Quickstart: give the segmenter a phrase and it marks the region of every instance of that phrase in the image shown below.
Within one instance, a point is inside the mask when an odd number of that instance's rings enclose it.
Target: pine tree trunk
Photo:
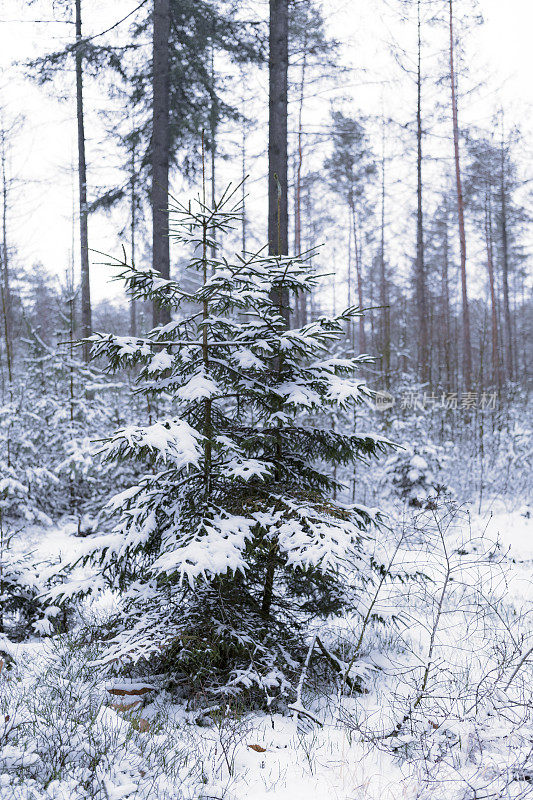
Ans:
[[[241,194],[242,213],[241,222],[241,244],[242,256],[244,259],[247,248],[247,228],[246,205],[246,186],[247,170],[246,145],[247,123],[244,111],[244,95],[242,101],[242,117],[241,140],[241,168],[242,172],[241,181],[242,179]],[[244,86],[244,70],[241,70],[241,80]]]
[[[450,339],[451,335],[450,326],[450,308],[449,285],[449,253],[448,230],[448,207],[446,198],[444,213],[443,248],[443,255],[441,281],[441,293],[442,315],[443,324],[442,329],[446,381],[446,389],[450,392],[452,385],[452,371],[450,347]]]
[[[352,240],[353,236],[352,213],[352,203],[349,199],[348,216],[348,237],[347,268],[347,306],[350,307],[353,305],[352,290]],[[347,323],[347,331],[349,343],[351,344],[353,340],[353,319],[349,319]]]
[[[268,243],[270,255],[288,255],[288,162],[287,122],[288,114],[288,0],[270,0],[269,55],[269,107],[268,188]],[[278,549],[276,541],[270,543],[262,598],[261,611],[263,617],[268,620],[273,598],[274,576]],[[278,306],[287,326],[289,325],[289,296],[286,290],[280,288],[271,299]],[[279,354],[274,367],[281,374],[282,358]],[[277,436],[277,460],[281,457],[281,439]],[[274,479],[279,481],[279,476],[275,474]]]
[[[298,121],[298,135],[295,182],[295,199],[294,240],[295,248],[294,252],[297,257],[301,252],[301,179],[303,159],[302,130],[302,124],[304,93],[307,59],[307,50],[308,32],[306,27],[304,32],[303,51],[303,56],[299,94]],[[304,324],[305,314],[302,312],[307,300],[306,295],[299,292],[295,299],[296,315],[296,325],[300,326]]]
[[[88,220],[86,164],[84,118],[83,89],[83,63],[82,38],[81,0],[75,0],[75,26],[77,47],[75,53],[76,96],[78,155],[79,203],[80,245],[81,271],[81,335],[84,339],[90,336],[92,332],[92,320],[90,286],[90,275],[88,241]],[[88,343],[84,343],[83,348],[84,361],[88,361],[90,356],[90,347]]]
[[[487,190],[485,209],[485,235],[487,259],[487,268],[488,272],[491,301],[491,336],[492,358],[492,376],[493,384],[499,388],[500,384],[499,350],[498,337],[497,303],[496,298],[493,261],[492,222],[492,214],[489,190]]]
[[[372,310],[374,306],[375,278],[374,280],[373,270],[371,270],[368,278],[369,300],[369,306]],[[371,311],[369,316],[370,328],[370,348],[371,352],[375,352],[375,320],[373,311]]]
[[[212,440],[213,436],[212,417],[212,401],[210,397],[204,400],[203,446],[204,450],[204,503],[208,505],[211,493]],[[203,285],[207,285],[208,275],[208,266],[207,245],[209,233],[207,219],[204,218],[202,244],[202,262],[203,266],[202,273]],[[209,361],[208,328],[205,323],[202,327],[202,358],[205,375],[209,374]],[[202,316],[204,323],[209,319],[209,306],[207,297],[203,299]],[[203,205],[207,207],[207,201],[205,189],[205,174],[204,172],[203,187]],[[205,163],[202,167],[205,171]]]
[[[500,187],[501,199],[501,226],[502,248],[502,279],[503,299],[506,339],[505,347],[507,367],[506,372],[509,380],[513,379],[515,371],[515,360],[513,352],[513,340],[509,293],[509,284],[508,280],[509,270],[509,254],[507,224],[506,191],[505,178],[505,163],[504,144],[502,138],[501,157],[501,174],[500,179],[501,183]]]
[[[455,81],[454,58],[453,11],[453,0],[449,0],[449,23],[450,45],[449,59],[450,67],[451,94],[453,129],[454,153],[456,180],[459,233],[460,243],[461,272],[463,339],[463,379],[467,390],[471,389],[472,379],[472,364],[469,307],[468,301],[466,265],[466,239],[464,217],[464,206],[462,188],[460,164],[458,116]]]
[[[454,388],[458,390],[460,386],[460,370],[459,347],[459,318],[457,313],[454,316],[454,380],[455,378]]]
[[[268,154],[269,158],[268,195],[269,202],[268,219],[268,239],[270,255],[288,255],[288,210],[287,123],[288,109],[287,105],[288,91],[288,0],[270,0],[269,69],[269,141]],[[288,324],[288,300],[283,299],[284,313]]]
[[[8,189],[6,169],[6,151],[5,130],[2,128],[1,137],[2,194],[2,251],[1,255],[2,265],[1,285],[2,311],[3,316],[7,372],[9,384],[12,382],[12,309],[10,283],[9,268],[9,255],[7,241],[7,217]]]
[[[385,256],[385,208],[386,194],[385,171],[385,128],[383,120],[382,133],[381,186],[381,214],[380,237],[380,299],[382,327],[381,334],[382,364],[382,368],[385,375],[385,385],[389,386],[390,368],[390,343],[391,339],[390,330],[390,313],[386,275]]]
[[[170,261],[168,217],[169,157],[170,138],[169,131],[169,101],[170,79],[169,47],[170,27],[170,11],[169,0],[154,0],[153,23],[153,71],[152,78],[153,88],[152,151],[152,192],[151,196],[153,231],[152,266],[167,280],[170,276]],[[154,326],[167,323],[170,319],[169,311],[154,304],[153,315]]]
[[[417,65],[417,225],[416,248],[416,290],[418,321],[418,357],[421,380],[426,383],[429,378],[428,327],[427,321],[428,313],[424,255],[422,187],[422,133],[421,110],[421,33],[420,0],[418,0],[417,9],[418,50]]]
[[[211,207],[214,208],[216,203],[216,160],[218,119],[219,115],[218,102],[215,90],[215,74],[214,51],[214,33],[213,31],[211,46],[211,56],[210,73],[212,88],[212,93],[210,113],[210,128],[211,150]],[[211,257],[214,259],[216,255],[216,230],[212,229],[211,234],[212,242],[211,249]]]
[[[360,244],[357,230],[355,206],[352,201],[352,217],[354,248],[354,254],[356,270],[356,275],[358,295],[358,305],[361,310],[364,306],[363,287],[361,256]],[[364,317],[360,316],[358,320],[358,348],[360,353],[366,353],[366,339],[364,323]]]
[[[243,122],[242,134],[241,151],[242,185],[241,201],[242,205],[241,234],[241,248],[243,257],[244,259],[247,247],[246,204],[246,134],[246,129]]]
[[[300,194],[300,190],[298,170],[298,154],[296,154],[294,166],[294,184],[295,188],[294,193],[294,250],[295,256],[301,252],[301,219]],[[301,327],[301,320],[302,316],[301,309],[301,300],[303,299],[297,291],[294,296],[293,317],[292,323],[296,327]]]
[[[131,153],[130,199],[131,206],[130,211],[130,227],[131,249],[131,255],[132,265],[135,266],[135,247],[136,243],[135,239],[136,229],[136,209],[137,197],[136,193],[137,189],[136,182],[136,151],[135,146],[132,142]],[[132,296],[130,299],[130,335],[134,337],[137,335],[137,311],[135,298]]]

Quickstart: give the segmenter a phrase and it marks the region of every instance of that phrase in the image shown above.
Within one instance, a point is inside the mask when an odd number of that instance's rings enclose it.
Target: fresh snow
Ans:
[[[214,800],[308,800],[312,798],[343,800],[463,800],[467,798],[526,798],[529,792],[527,742],[533,735],[531,719],[516,727],[512,704],[519,696],[505,684],[513,669],[509,666],[494,697],[481,695],[483,707],[473,716],[453,702],[453,685],[468,665],[471,684],[488,679],[503,628],[495,617],[493,630],[473,625],[468,606],[478,590],[500,603],[500,614],[512,613],[516,621],[532,611],[531,570],[533,563],[532,522],[527,508],[506,510],[502,503],[491,503],[481,515],[466,507],[445,533],[446,547],[463,551],[454,574],[461,603],[454,608],[452,594],[438,641],[439,688],[429,706],[426,730],[405,728],[396,739],[396,752],[371,738],[395,724],[414,688],[410,677],[424,660],[430,638],[433,599],[425,606],[403,595],[409,626],[399,629],[399,640],[385,643],[376,627],[351,671],[365,680],[369,693],[342,698],[312,693],[304,686],[303,701],[286,713],[249,713],[237,719],[217,715],[219,706],[188,708],[184,701],[172,700],[157,676],[130,680],[107,678],[95,662],[92,680],[87,673],[80,684],[69,674],[59,681],[57,691],[76,695],[79,717],[68,736],[69,757],[85,764],[91,748],[108,747],[91,780],[101,794],[86,793],[74,762],[44,788],[38,777],[56,744],[61,714],[74,713],[53,704],[45,720],[35,710],[47,695],[42,676],[59,653],[50,639],[37,639],[16,645],[4,639],[0,648],[15,660],[21,679],[13,684],[2,674],[4,729],[28,718],[24,705],[30,699],[37,718],[18,745],[7,741],[0,749],[0,799],[5,800],[88,800],[89,796],[125,800],[169,800],[173,798]],[[55,559],[74,558],[84,548],[73,523],[66,521],[62,526],[29,529],[35,553]],[[438,554],[412,542],[400,551],[398,568],[425,559],[424,567],[436,584],[429,594],[438,599],[444,565]],[[240,566],[231,541],[238,538],[237,554],[253,520],[243,517],[237,528],[223,519],[213,521],[213,534],[227,542],[226,557],[235,569]],[[357,619],[334,619],[321,634],[324,639],[354,635],[359,628]],[[451,744],[451,756],[430,762],[414,749],[424,736],[426,750]],[[199,553],[191,541],[189,562],[194,575],[210,553]],[[392,586],[381,600],[380,614],[402,597]],[[522,686],[531,699],[531,664],[523,664]],[[390,509],[392,528],[406,523],[406,512]],[[90,729],[85,707],[100,708]],[[482,549],[496,553],[489,561],[477,561]],[[104,615],[112,612],[112,597],[101,606]],[[513,776],[517,777],[504,785],[498,775]],[[172,569],[169,559],[158,568]],[[127,696],[140,688],[146,694]],[[132,711],[120,711],[131,701]],[[48,742],[41,737],[48,725]],[[390,555],[390,543],[382,542]]]

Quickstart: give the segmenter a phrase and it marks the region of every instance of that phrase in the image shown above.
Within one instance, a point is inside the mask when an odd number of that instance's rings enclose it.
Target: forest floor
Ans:
[[[177,699],[160,686],[158,676],[147,676],[144,682],[111,681],[95,664],[92,645],[81,647],[56,637],[41,637],[18,645],[4,640],[2,648],[14,661],[0,673],[0,798],[21,800],[106,798],[110,800],[222,800],[304,800],[327,798],[333,800],[471,800],[533,797],[533,624],[533,535],[529,508],[501,501],[486,503],[481,513],[468,507],[423,511],[392,506],[382,545],[391,553],[401,537],[393,567],[399,575],[422,570],[429,580],[393,583],[375,599],[374,611],[390,624],[370,624],[351,668],[351,675],[360,679],[365,692],[347,695],[340,688],[310,685],[304,672],[299,710],[278,707],[275,713],[249,713]],[[36,552],[72,555],[73,548],[84,546],[70,522],[56,528],[28,530]],[[336,619],[320,630],[321,637],[345,651],[344,664],[350,662],[361,621],[354,619]],[[105,615],[111,597],[90,613]]]

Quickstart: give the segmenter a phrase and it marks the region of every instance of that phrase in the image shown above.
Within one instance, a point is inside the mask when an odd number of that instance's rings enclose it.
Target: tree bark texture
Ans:
[[[154,0],[153,23],[153,58],[152,73],[153,93],[152,126],[152,193],[151,197],[153,229],[152,266],[167,280],[170,276],[170,259],[168,213],[169,159],[170,138],[169,131],[169,102],[170,80],[169,46],[170,28],[170,9],[169,0]],[[154,326],[167,323],[170,318],[169,311],[154,304],[153,315]]]
[[[88,229],[87,178],[85,143],[84,111],[83,94],[83,64],[81,0],[75,0],[75,28],[77,45],[75,53],[77,131],[78,157],[79,201],[80,249],[81,277],[81,335],[84,339],[90,336],[92,332],[92,312],[91,307]],[[84,343],[83,348],[84,361],[88,361],[90,356],[90,347],[88,343]]]
[[[464,206],[460,166],[459,133],[454,61],[453,7],[453,0],[449,0],[449,24],[450,46],[449,54],[450,70],[453,133],[458,215],[460,246],[462,305],[463,380],[467,390],[471,389],[472,377],[472,364],[469,307],[468,300],[466,265],[466,239],[464,217]]]

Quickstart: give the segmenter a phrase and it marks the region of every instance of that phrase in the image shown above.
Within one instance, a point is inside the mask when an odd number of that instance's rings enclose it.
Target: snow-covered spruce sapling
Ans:
[[[451,496],[451,490],[442,481],[443,466],[446,462],[446,455],[443,446],[429,444],[425,445],[405,443],[399,452],[389,457],[385,465],[386,471],[391,478],[391,482],[395,493],[401,498],[407,501],[409,505],[421,508],[436,508],[437,503]]]
[[[46,613],[40,594],[45,588],[44,581],[40,581],[38,571],[30,553],[22,553],[11,546],[13,541],[22,531],[12,528],[6,519],[0,505],[0,661],[6,662],[6,654],[2,649],[2,641],[7,635],[11,641],[21,640],[33,633],[43,631],[43,615],[46,620]],[[0,674],[3,667],[0,663]]]
[[[91,512],[97,504],[101,505],[103,495],[114,493],[126,484],[120,482],[122,476],[110,465],[104,469],[94,460],[95,440],[109,435],[124,419],[126,387],[112,381],[95,365],[87,365],[77,359],[75,351],[68,341],[52,345],[45,343],[36,330],[30,327],[26,360],[26,382],[19,387],[17,422],[12,427],[12,454],[13,466],[20,481],[28,490],[27,494],[37,508],[54,518],[65,513],[77,516],[80,521],[87,512]]]
[[[377,437],[332,431],[327,418],[332,408],[356,403],[371,392],[354,376],[358,366],[369,357],[343,358],[329,355],[333,343],[345,336],[346,321],[358,313],[353,307],[335,318],[324,316],[298,329],[287,329],[284,311],[275,299],[310,291],[318,282],[301,259],[249,253],[230,261],[221,248],[241,210],[229,189],[212,209],[200,198],[186,206],[174,201],[170,207],[171,235],[190,256],[187,269],[195,275],[190,292],[152,270],[121,263],[121,276],[133,297],[167,306],[172,320],[139,338],[97,334],[92,337],[92,356],[107,359],[112,370],[137,366],[137,390],[169,412],[155,421],[120,429],[102,447],[105,460],[119,462],[139,461],[146,466],[143,478],[111,501],[116,520],[113,532],[93,537],[86,558],[96,568],[72,586],[57,588],[55,595],[95,591],[111,583],[121,592],[121,612],[115,638],[107,645],[103,660],[110,663],[157,661],[190,689],[236,694],[248,690],[268,695],[290,691],[306,655],[308,628],[330,614],[355,607],[358,592],[372,577],[371,558],[365,553],[365,541],[377,516],[373,510],[333,501],[332,465],[372,457],[387,445]]]

